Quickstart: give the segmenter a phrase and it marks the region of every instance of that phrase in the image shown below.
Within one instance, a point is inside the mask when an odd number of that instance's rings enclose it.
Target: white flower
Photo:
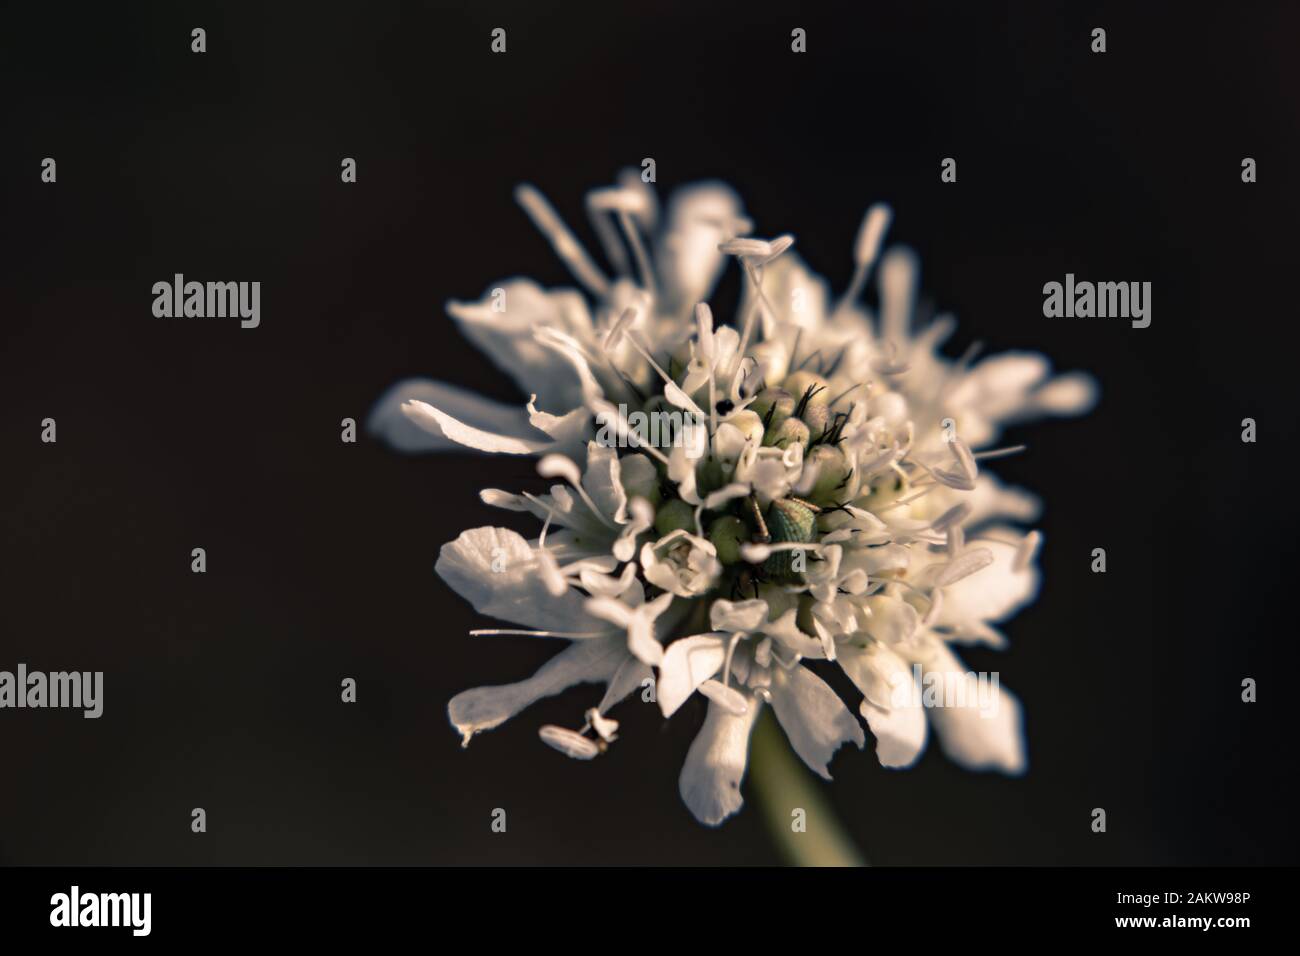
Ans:
[[[655,196],[634,172],[588,196],[587,209],[615,276],[607,276],[537,190],[521,186],[516,197],[585,291],[543,289],[523,278],[496,283],[478,303],[451,302],[447,311],[531,399],[518,409],[483,400],[455,387],[423,380],[398,383],[370,416],[371,429],[407,452],[461,446],[497,453],[535,455],[550,491],[483,491],[485,503],[535,516],[542,524],[534,542],[498,527],[474,529],[444,547],[436,570],[480,612],[522,627],[475,634],[529,634],[568,640],[568,646],[528,680],[459,693],[449,704],[450,719],[467,741],[540,699],[583,681],[606,685],[577,730],[547,725],[541,740],[577,760],[597,757],[620,736],[608,709],[653,678],[663,717],[672,719],[696,692],[707,700],[707,712],[679,778],[682,799],[700,821],[714,826],[739,809],[750,733],[763,706],[770,705],[795,752],[822,777],[844,743],[864,747],[865,735],[851,708],[805,662],[842,669],[862,695],[855,702],[885,767],[907,767],[921,755],[932,727],[945,754],[968,768],[1018,773],[1025,768],[1020,706],[999,684],[964,670],[949,643],[1007,644],[998,626],[1037,594],[1039,534],[1014,527],[1036,516],[1037,499],[999,483],[984,464],[1021,447],[989,448],[1005,425],[1039,415],[1081,413],[1093,402],[1094,385],[1085,374],[1052,377],[1045,359],[1029,353],[951,360],[938,351],[954,325],[947,317],[913,328],[916,258],[904,249],[881,252],[891,213],[884,205],[869,208],[855,245],[853,279],[838,300],[795,256],[792,236],[753,238],[734,193],[717,183],[693,187],[675,196],[662,225]],[[728,257],[744,274],[744,292],[735,326],[717,326],[706,301]],[[700,445],[687,448],[680,431],[638,432],[631,415],[683,415],[705,427]],[[875,272],[880,294],[875,312],[859,301]]]
[[[722,566],[716,556],[716,548],[708,541],[678,528],[656,542],[643,544],[640,556],[642,571],[649,583],[681,597],[692,598],[706,594],[714,587],[722,571]]]

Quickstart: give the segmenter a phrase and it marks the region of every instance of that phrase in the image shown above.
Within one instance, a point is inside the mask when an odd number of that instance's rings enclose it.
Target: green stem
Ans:
[[[793,753],[769,708],[764,708],[758,719],[750,744],[749,775],[768,828],[782,855],[792,866],[851,867],[868,865],[817,788],[811,775]],[[795,809],[804,810],[805,832],[796,832],[793,826]]]

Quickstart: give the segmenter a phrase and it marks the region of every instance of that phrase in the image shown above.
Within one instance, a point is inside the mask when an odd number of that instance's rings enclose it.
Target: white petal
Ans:
[[[631,513],[628,523],[624,525],[611,550],[614,558],[621,562],[630,562],[635,555],[638,536],[651,528],[653,524],[654,512],[652,507],[645,498],[633,498],[629,504],[628,509]]]
[[[779,616],[776,621],[765,622],[761,628],[761,632],[772,637],[787,650],[809,658],[821,658],[825,652],[820,641],[799,629],[797,623],[797,609],[791,608]]]
[[[710,625],[713,630],[737,631],[754,631],[767,620],[768,606],[766,602],[760,599],[754,599],[737,602],[721,599],[714,601],[710,608]]]
[[[682,189],[675,193],[670,204],[667,227],[655,256],[663,287],[665,312],[681,315],[699,302],[708,300],[713,286],[723,268],[723,254],[717,249],[720,242],[746,230],[740,221],[741,207],[736,194],[729,188],[720,184],[703,184]]]
[[[658,473],[654,464],[647,455],[639,452],[619,458],[620,479],[629,496],[634,497],[649,498],[658,486]]]
[[[877,740],[876,753],[883,767],[904,767],[912,764],[924,749],[927,730],[925,715],[910,664],[888,648],[876,643],[864,649],[846,648],[841,650],[839,659],[842,669],[865,695],[859,710]]]
[[[592,432],[592,417],[590,412],[585,406],[579,406],[561,416],[538,410],[536,406],[536,395],[532,395],[526,407],[531,425],[549,436],[553,442],[552,451],[574,457],[582,452]]]
[[[748,710],[748,701],[744,694],[714,679],[710,679],[703,682],[698,689],[701,695],[720,706],[729,713],[736,716],[743,716]]]
[[[466,423],[438,408],[420,400],[412,400],[400,405],[401,411],[411,423],[427,432],[432,436],[445,438],[454,443],[485,452],[530,455],[549,449],[553,442],[548,438],[519,437],[485,430]]]
[[[616,449],[593,441],[587,445],[587,461],[586,470],[582,478],[582,485],[605,516],[621,524],[627,520],[626,512],[628,499],[621,480],[621,468]]]
[[[1038,409],[1056,415],[1073,415],[1082,414],[1091,409],[1097,400],[1098,386],[1093,378],[1084,373],[1076,372],[1055,377],[1034,392],[1033,398]]]
[[[581,403],[581,393],[575,373],[560,356],[538,343],[533,335],[537,328],[547,327],[580,337],[589,336],[593,327],[584,299],[576,291],[567,289],[548,291],[528,279],[513,279],[495,284],[505,295],[496,298],[490,290],[480,302],[448,302],[447,311],[459,325],[462,332],[500,368],[514,379],[524,394],[536,393],[545,407],[572,408]],[[504,304],[504,311],[497,311],[498,303]]]
[[[671,481],[676,484],[679,496],[688,503],[692,505],[698,505],[702,503],[696,491],[696,476],[695,472],[697,462],[690,457],[684,445],[675,445],[669,455],[668,475]]]
[[[862,748],[865,742],[865,736],[858,722],[833,690],[819,677],[802,665],[787,670],[779,667],[772,671],[771,704],[793,748],[810,768],[824,778],[830,779],[828,764],[841,745],[851,742]]]
[[[919,614],[913,606],[905,601],[884,595],[879,595],[866,600],[866,605],[871,611],[871,616],[866,623],[865,630],[873,638],[888,646],[904,644],[912,639],[919,623]]]
[[[627,655],[617,672],[609,679],[606,692],[597,709],[602,713],[606,712],[648,681],[653,681],[653,669],[630,655]]]
[[[584,612],[582,595],[572,588],[557,597],[548,591],[537,561],[537,554],[519,534],[508,529],[487,526],[464,531],[455,541],[444,544],[434,569],[454,590],[473,605],[479,613],[537,629],[570,632],[609,630]]]
[[[621,638],[605,638],[574,642],[565,650],[548,661],[531,678],[512,684],[474,688],[455,695],[448,705],[449,719],[461,734],[465,743],[476,733],[494,728],[541,698],[552,696],[578,683],[610,681],[628,657]]]
[[[991,563],[977,573],[944,587],[943,605],[934,623],[959,630],[983,622],[996,622],[1004,619],[1033,599],[1037,592],[1039,575],[1036,566],[1029,564],[1019,570],[1015,567],[1018,548],[997,541],[981,540],[978,544],[993,555]],[[999,534],[1010,534],[1005,530],[999,530]]]
[[[912,765],[924,750],[927,737],[927,723],[923,709],[919,707],[902,707],[886,710],[877,707],[864,698],[860,706],[860,711],[877,742],[876,753],[880,764],[885,767],[904,768]]]
[[[671,603],[673,595],[667,592],[648,604],[634,608],[628,607],[623,601],[606,597],[590,598],[584,608],[593,616],[625,628],[627,648],[632,655],[648,664],[658,664],[662,660],[663,648],[656,635],[653,622]]]
[[[746,767],[749,738],[760,708],[751,698],[746,714],[735,716],[711,701],[706,719],[690,748],[679,779],[679,793],[696,820],[714,827],[744,806],[740,790]]]
[[[718,672],[724,664],[726,653],[726,642],[716,635],[702,634],[676,640],[666,649],[659,667],[659,676],[656,687],[656,698],[665,717],[671,716],[703,682]]]
[[[367,424],[369,431],[400,451],[413,452],[452,450],[465,446],[483,450],[528,454],[551,445],[550,439],[530,425],[527,412],[523,409],[482,398],[464,389],[425,379],[407,379],[391,387],[379,400],[371,412]],[[422,403],[424,407],[437,409],[448,421],[456,423],[450,435],[436,416],[422,415],[413,420],[402,408],[409,403]]]
[[[561,478],[575,486],[581,483],[581,474],[577,464],[571,459],[566,456],[558,454],[547,454],[538,461],[537,470],[540,476],[547,478]]]
[[[949,758],[969,769],[997,769],[1010,774],[1020,774],[1026,767],[1020,705],[1014,696],[989,680],[982,684],[946,647],[939,645],[929,660],[923,663],[925,681],[934,688],[929,692],[942,706],[928,707],[929,716],[945,753]],[[923,691],[923,700],[928,701],[927,691]],[[946,706],[957,702],[962,706]]]

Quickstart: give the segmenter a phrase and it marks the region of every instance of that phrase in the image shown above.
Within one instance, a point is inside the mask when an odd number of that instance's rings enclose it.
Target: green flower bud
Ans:
[[[810,438],[809,427],[802,421],[795,418],[786,418],[779,428],[768,430],[764,437],[764,444],[786,449],[793,443],[806,445]]]
[[[642,408],[644,415],[638,415],[635,411],[628,415],[629,426],[642,444],[654,447],[665,448],[671,445],[673,438],[672,430],[665,425],[672,419],[666,416],[655,418],[664,414],[677,411],[662,394],[656,394],[647,399]]]
[[[724,486],[727,482],[727,475],[720,460],[710,454],[698,462],[695,469],[697,494],[702,498]]]
[[[816,445],[807,456],[805,467],[816,465],[818,469],[816,480],[807,499],[815,504],[822,505],[838,503],[851,497],[851,490],[847,487],[851,469],[842,451],[833,445]]]
[[[753,411],[765,422],[768,430],[773,430],[780,427],[781,423],[792,414],[796,403],[794,397],[784,389],[768,387],[759,393],[748,408]]]
[[[759,445],[763,442],[765,430],[762,420],[756,412],[746,409],[729,416],[723,421],[741,430],[745,435],[747,440],[752,444]]]
[[[726,515],[716,520],[710,525],[708,533],[709,540],[716,547],[718,559],[725,565],[733,565],[741,560],[740,545],[751,540],[751,533],[744,521],[733,515]]]
[[[661,502],[660,477],[654,462],[642,452],[625,456],[620,459],[620,481],[624,490],[629,498],[636,497],[646,498],[652,506],[656,506]]]
[[[826,404],[830,397],[827,381],[819,375],[807,370],[802,370],[787,376],[781,387],[792,396],[797,410],[800,404]],[[805,396],[809,396],[808,401],[804,402]]]
[[[780,585],[770,582],[765,582],[758,587],[758,597],[766,602],[768,606],[768,621],[776,621],[789,610],[797,606],[799,595],[788,592]]]
[[[662,537],[680,528],[694,534],[695,528],[695,522],[694,509],[686,502],[678,498],[663,504],[657,511],[655,517],[655,531]]]
[[[816,439],[824,434],[830,419],[830,413],[827,405],[814,400],[808,403],[801,416],[802,421],[807,425],[812,438]]]

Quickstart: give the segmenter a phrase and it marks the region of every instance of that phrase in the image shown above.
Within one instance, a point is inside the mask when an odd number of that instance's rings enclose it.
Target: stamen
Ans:
[[[956,525],[964,521],[971,511],[969,503],[963,502],[949,509],[933,521],[931,526],[934,531],[941,533],[945,532],[949,526]]]
[[[1028,446],[1023,445],[1010,446],[998,449],[977,452],[973,454],[974,460],[985,460],[1004,457],[1016,454],[1026,450]]]
[[[654,272],[647,252],[633,223],[629,214],[625,211],[619,211],[618,220],[626,236],[641,275],[643,288],[653,296],[655,295]]]
[[[783,234],[770,242],[770,250],[768,254],[755,263],[760,268],[769,264],[791,247],[795,241],[794,236],[789,234]]]
[[[574,759],[589,760],[599,755],[602,749],[593,741],[574,731],[554,725],[545,725],[539,729],[539,737],[548,745]]]
[[[934,491],[940,485],[936,484],[930,484],[915,494],[901,499],[877,509],[878,512],[883,512],[907,505],[921,498]]]
[[[836,396],[827,403],[828,408],[832,408],[842,399],[857,389],[862,387],[863,383],[859,383],[851,386],[847,389]],[[842,351],[841,356],[842,358],[843,353]]]
[[[562,477],[572,486],[584,503],[601,523],[614,530],[620,530],[615,522],[603,514],[582,484],[581,477],[576,464],[566,456],[555,453],[544,456],[539,462],[537,468],[540,475],[547,478]]]
[[[636,308],[630,307],[623,311],[617,320],[613,323],[603,339],[601,347],[606,356],[615,348],[629,326],[635,319],[638,314]]]
[[[715,390],[713,319],[710,307],[702,302],[696,305],[697,335],[700,348],[700,353],[704,360],[708,373],[709,436],[711,441],[717,430],[717,414]]]
[[[750,339],[752,335],[756,316],[760,305],[766,309],[768,314],[774,317],[778,314],[762,290],[761,271],[743,257],[741,263],[757,297],[757,304],[747,317],[737,354],[742,356],[746,355]]]
[[[553,511],[548,511],[539,535],[538,544],[539,549],[544,549],[546,536],[554,516]]]
[[[868,280],[872,268],[877,260],[884,236],[892,220],[892,210],[886,203],[876,203],[867,210],[856,239],[854,253],[856,268],[849,287],[836,305],[834,313],[844,309],[859,297]]]
[[[722,684],[725,686],[729,685],[729,680],[732,661],[735,648],[740,640],[746,636],[746,632],[740,631],[732,634],[727,647],[724,663]]]
[[[955,459],[965,476],[972,481],[977,477],[978,469],[973,455],[968,445],[958,437],[950,444]]]
[[[840,350],[828,367],[824,369],[821,373],[825,378],[829,379],[834,376],[848,351],[847,347]]]
[[[557,255],[579,281],[583,283],[593,295],[603,299],[609,292],[609,281],[600,271],[589,255],[542,194],[530,185],[522,184],[515,189],[515,197],[538,229],[548,239]]]
[[[798,326],[795,337],[791,350],[789,361],[790,366],[796,369],[801,366],[796,365],[798,350],[804,329],[803,326]]]
[[[588,709],[585,715],[588,726],[595,730],[599,737],[607,743],[617,739],[617,729],[620,722],[603,716],[598,708],[593,708]]]
[[[811,542],[776,542],[772,543],[741,543],[740,548],[741,556],[747,563],[760,564],[767,560],[772,553],[779,551],[794,551],[799,550],[811,552],[818,555],[822,549],[822,544]]]
[[[718,248],[723,254],[735,256],[742,259],[749,258],[764,258],[770,256],[772,252],[772,244],[764,240],[752,238],[739,237],[727,240],[719,244]]]
[[[596,414],[614,422],[617,432],[617,437],[627,442],[632,446],[645,451],[657,459],[667,468],[670,464],[670,459],[661,451],[652,445],[643,442],[641,438],[629,424],[626,417],[619,409],[605,401],[594,401],[590,406]]]
[[[986,567],[993,562],[994,558],[992,551],[986,548],[972,548],[950,561],[939,574],[935,581],[936,587],[944,587],[952,584]]]
[[[618,230],[610,220],[617,214],[610,211],[610,218],[607,217],[604,211],[592,203],[592,196],[588,194],[588,216],[608,259],[618,274],[622,276],[630,275],[628,257],[620,239]]]

